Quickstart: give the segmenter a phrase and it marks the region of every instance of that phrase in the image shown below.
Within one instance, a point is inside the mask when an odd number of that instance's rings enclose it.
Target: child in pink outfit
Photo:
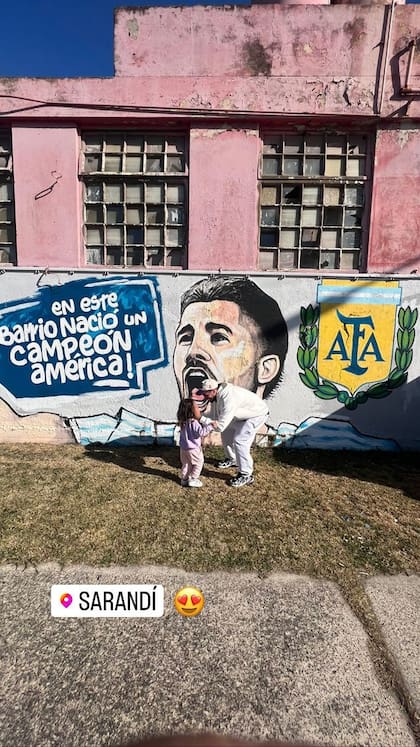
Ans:
[[[181,475],[181,485],[185,487],[201,487],[202,483],[199,479],[204,463],[204,458],[201,441],[202,437],[208,434],[213,428],[213,424],[209,419],[202,417],[201,413],[195,401],[187,398],[181,400],[178,410],[177,416],[180,429],[180,457],[182,466]]]

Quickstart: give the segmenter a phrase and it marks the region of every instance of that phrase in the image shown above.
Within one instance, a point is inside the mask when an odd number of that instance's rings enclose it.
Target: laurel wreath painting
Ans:
[[[301,307],[301,322],[299,328],[300,345],[297,352],[298,365],[304,372],[299,374],[301,381],[312,390],[317,397],[326,400],[335,398],[349,410],[353,410],[371,398],[377,399],[386,397],[394,390],[406,382],[408,376],[407,371],[412,361],[415,335],[414,327],[418,317],[418,309],[400,308],[398,315],[397,347],[394,355],[395,366],[390,373],[387,380],[370,386],[353,395],[347,390],[338,388],[333,382],[320,378],[316,365],[317,345],[319,325],[320,307],[310,305],[306,307]]]

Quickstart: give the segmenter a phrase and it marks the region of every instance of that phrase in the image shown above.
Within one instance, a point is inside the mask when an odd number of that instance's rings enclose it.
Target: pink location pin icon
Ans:
[[[71,605],[73,600],[71,595],[68,593],[63,593],[60,597],[60,601],[62,605],[66,608],[67,608]]]

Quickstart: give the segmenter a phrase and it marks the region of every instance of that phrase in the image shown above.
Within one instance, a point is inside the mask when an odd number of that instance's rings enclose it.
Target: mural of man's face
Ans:
[[[176,340],[174,356],[174,370],[181,396],[191,396],[195,390],[200,388],[203,380],[209,378],[222,382],[229,382],[256,392],[262,397],[265,386],[278,372],[280,363],[277,356],[261,356],[262,346],[260,333],[255,322],[241,312],[240,307],[234,302],[222,300],[192,303],[185,308],[176,331]]]

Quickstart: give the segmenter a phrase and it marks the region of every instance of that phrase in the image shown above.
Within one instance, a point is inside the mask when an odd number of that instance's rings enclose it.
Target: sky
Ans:
[[[156,2],[149,0],[144,2],[109,0],[3,0],[1,13],[2,37],[0,48],[0,76],[59,77],[104,77],[113,76],[113,8],[126,5],[189,5],[200,4],[200,0],[160,0]],[[205,0],[206,4],[226,4],[230,0]],[[250,0],[234,0],[246,4]],[[409,0],[419,4],[420,0]]]

